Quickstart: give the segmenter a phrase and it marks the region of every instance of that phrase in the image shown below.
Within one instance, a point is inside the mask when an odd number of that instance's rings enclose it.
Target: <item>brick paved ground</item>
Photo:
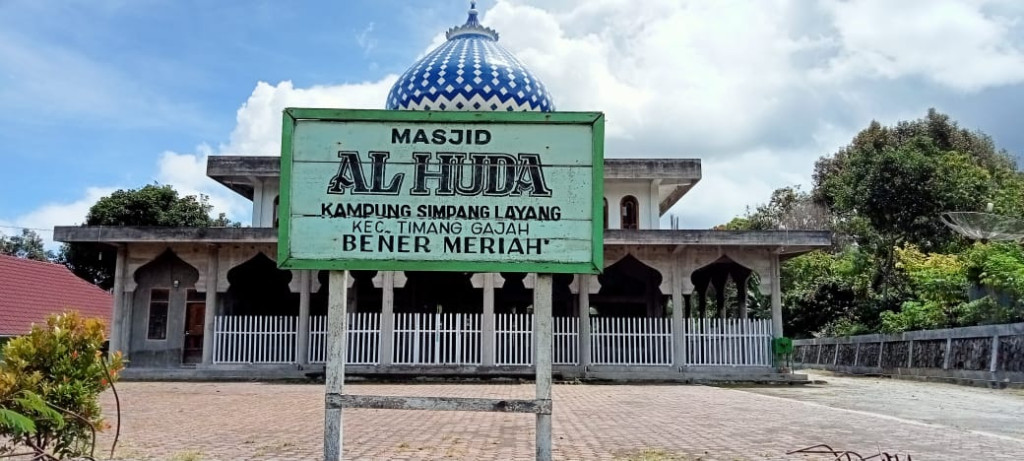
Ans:
[[[868,409],[849,410],[829,407],[819,394],[807,404],[788,395],[764,395],[764,389],[753,390],[669,385],[557,385],[554,389],[554,442],[556,459],[737,460],[825,459],[786,457],[785,451],[822,442],[864,453],[881,448],[890,451],[910,452],[916,461],[967,459],[1014,460],[1024,458],[1024,439],[1013,435],[980,433],[942,423],[941,418],[922,422],[892,414],[876,415]],[[244,383],[136,383],[120,384],[124,415],[119,458],[141,459],[208,460],[219,459],[317,459],[321,454],[323,386],[313,385]],[[346,459],[463,459],[496,460],[533,459],[533,416],[485,413],[366,410],[348,410],[345,420]],[[356,384],[345,386],[348,394],[469,396],[503,398],[530,398],[533,385],[435,384]],[[971,396],[986,389],[958,388],[957,395],[969,409]],[[1019,405],[1024,397],[1007,391],[999,396],[1009,404]],[[878,399],[888,398],[884,386],[874,388]],[[101,445],[109,448],[110,431],[106,432]],[[110,410],[113,398],[104,396],[104,406]],[[799,398],[800,389],[783,389]],[[914,407],[905,401],[893,408]],[[1024,426],[1020,416],[1011,425]]]

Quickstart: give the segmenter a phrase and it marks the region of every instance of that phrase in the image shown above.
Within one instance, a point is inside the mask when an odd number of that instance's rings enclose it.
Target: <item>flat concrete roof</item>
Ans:
[[[672,205],[701,179],[701,161],[697,159],[638,158],[634,159],[616,159],[604,160],[604,178],[611,179],[659,180],[662,187],[672,188],[662,202],[662,213]],[[229,156],[215,155],[208,157],[206,175],[249,199],[253,198],[253,183],[255,178],[280,177],[280,156]]]
[[[832,234],[827,231],[730,231],[708,230],[605,230],[604,241],[605,246],[623,245],[636,246],[720,246],[769,247],[778,248],[784,253],[799,253],[831,246]],[[54,227],[54,240],[64,242],[126,243],[153,242],[232,243],[277,243],[278,229],[274,228],[231,227],[215,228],[157,227],[70,226]]]
[[[154,242],[232,243],[276,243],[278,236],[278,228],[226,227],[156,227],[128,226],[124,227],[110,226],[59,226],[54,228],[54,240],[64,242],[127,243]]]
[[[782,254],[799,254],[816,249],[829,248],[832,244],[832,233],[828,231],[794,230],[758,231],[694,230],[682,229],[678,230],[656,229],[652,230],[605,230],[604,245],[651,246],[722,246],[765,247],[778,248]]]

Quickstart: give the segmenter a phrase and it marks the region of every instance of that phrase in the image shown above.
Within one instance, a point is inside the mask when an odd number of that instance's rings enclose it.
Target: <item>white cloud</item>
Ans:
[[[366,28],[358,34],[356,36],[356,42],[366,55],[373,51],[377,45],[377,40],[372,35],[375,26],[374,22],[370,22]]]
[[[502,42],[545,82],[560,110],[600,110],[606,112],[608,156],[695,157],[703,159],[704,178],[675,209],[687,227],[708,227],[728,221],[749,206],[766,200],[774,188],[797,183],[809,184],[815,158],[835,151],[873,118],[885,123],[923,116],[926,108],[979,91],[1024,82],[1021,15],[1024,3],[1011,0],[851,0],[845,1],[753,0],[589,0],[501,0],[481,16],[483,23],[500,31]],[[227,143],[214,147],[200,146],[192,153],[165,152],[159,159],[157,181],[177,186],[182,192],[207,194],[218,210],[226,212],[235,220],[247,221],[249,203],[204,175],[208,155],[279,155],[281,112],[285,107],[381,108],[395,75],[375,81],[298,89],[290,82],[258,83],[237,112],[236,125]],[[362,47],[372,47],[371,27],[356,37]],[[443,42],[443,30],[429,43],[421,55]]]
[[[0,219],[1,232],[7,235],[16,235],[20,233],[19,228],[29,228],[34,230],[42,237],[47,248],[54,249],[59,245],[53,242],[52,230],[54,226],[77,225],[83,223],[90,207],[101,198],[113,192],[118,188],[108,187],[89,187],[79,199],[69,203],[48,203],[26,214],[8,220]]]
[[[252,155],[267,156],[280,155],[282,113],[285,108],[292,107],[321,108],[379,108],[383,106],[387,93],[397,77],[390,75],[379,81],[329,86],[316,86],[309,88],[295,88],[290,80],[274,85],[259,81],[248,99],[237,111],[235,128],[231,134],[228,143],[213,149],[205,145],[198,146],[195,153],[164,152],[160,157],[157,176],[159,182],[173,185],[182,194],[203,194],[209,197],[215,213],[225,212],[232,219],[248,224],[252,203],[206,176],[207,158],[211,155]]]
[[[378,81],[328,86],[316,86],[309,88],[295,88],[290,81],[281,82],[275,86],[264,82],[259,82],[246,102],[238,109],[236,117],[236,128],[231,132],[229,144],[220,146],[217,153],[229,155],[280,155],[280,144],[282,111],[288,107],[327,108],[378,109],[383,108],[387,93],[397,77],[392,74]]]
[[[884,0],[854,0],[845,2],[822,2],[823,9],[830,15],[838,34],[842,48],[821,77],[826,78],[854,79],[864,76],[892,79],[908,76],[916,76],[957,90],[976,91],[989,87],[1024,82],[1024,52],[1019,31],[1019,18],[1000,15],[993,9],[1003,5],[1000,1],[930,0],[903,0],[896,2]]]

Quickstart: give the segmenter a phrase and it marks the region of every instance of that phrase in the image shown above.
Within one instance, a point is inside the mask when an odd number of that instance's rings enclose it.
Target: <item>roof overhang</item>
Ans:
[[[708,230],[605,230],[604,246],[659,246],[674,247],[685,246],[724,247],[769,248],[777,251],[784,256],[794,256],[818,249],[830,248],[832,244],[832,233],[828,231],[738,231]]]
[[[103,226],[60,226],[54,228],[54,240],[62,242],[91,243],[105,243],[112,244],[123,243],[168,242],[211,243],[276,243],[278,235],[278,228],[226,227],[207,227],[203,228],[187,227],[125,227]]]
[[[658,181],[660,190],[660,207],[663,214],[681,197],[701,179],[701,163],[699,159],[604,159],[604,178],[616,180],[645,180]],[[252,199],[255,183],[262,178],[280,178],[280,156],[230,156],[216,155],[207,157],[207,176],[247,198]]]
[[[832,234],[827,231],[732,231],[710,230],[605,230],[603,243],[607,246],[706,246],[760,248],[771,248],[786,256],[793,256],[817,249],[829,248],[832,243]],[[157,227],[65,226],[54,228],[54,240],[63,242],[115,244],[156,242],[169,243],[276,243],[278,238],[278,228],[226,227],[199,228],[183,227]]]

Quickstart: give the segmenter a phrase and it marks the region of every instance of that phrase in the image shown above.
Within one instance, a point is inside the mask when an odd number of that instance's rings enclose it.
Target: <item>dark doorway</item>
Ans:
[[[205,315],[206,304],[204,295],[194,290],[188,290],[185,314],[185,323],[182,362],[187,364],[198,363],[202,361],[203,350]]]
[[[663,277],[657,270],[645,264],[630,254],[620,260],[607,268],[603,274],[598,277],[601,287],[598,293],[591,296],[591,305],[596,308],[600,316],[607,317],[663,317],[666,313],[660,286]]]
[[[471,280],[472,274],[467,272],[425,272],[405,271],[407,280],[404,288],[395,290],[395,313],[482,313],[482,289],[473,288]]]
[[[275,315],[298,315],[298,294],[291,292],[289,286],[292,276],[291,271],[279,270],[275,262],[261,252],[244,263],[231,269],[227,275],[229,286],[225,297],[224,306],[226,315],[256,315],[260,316]]]

